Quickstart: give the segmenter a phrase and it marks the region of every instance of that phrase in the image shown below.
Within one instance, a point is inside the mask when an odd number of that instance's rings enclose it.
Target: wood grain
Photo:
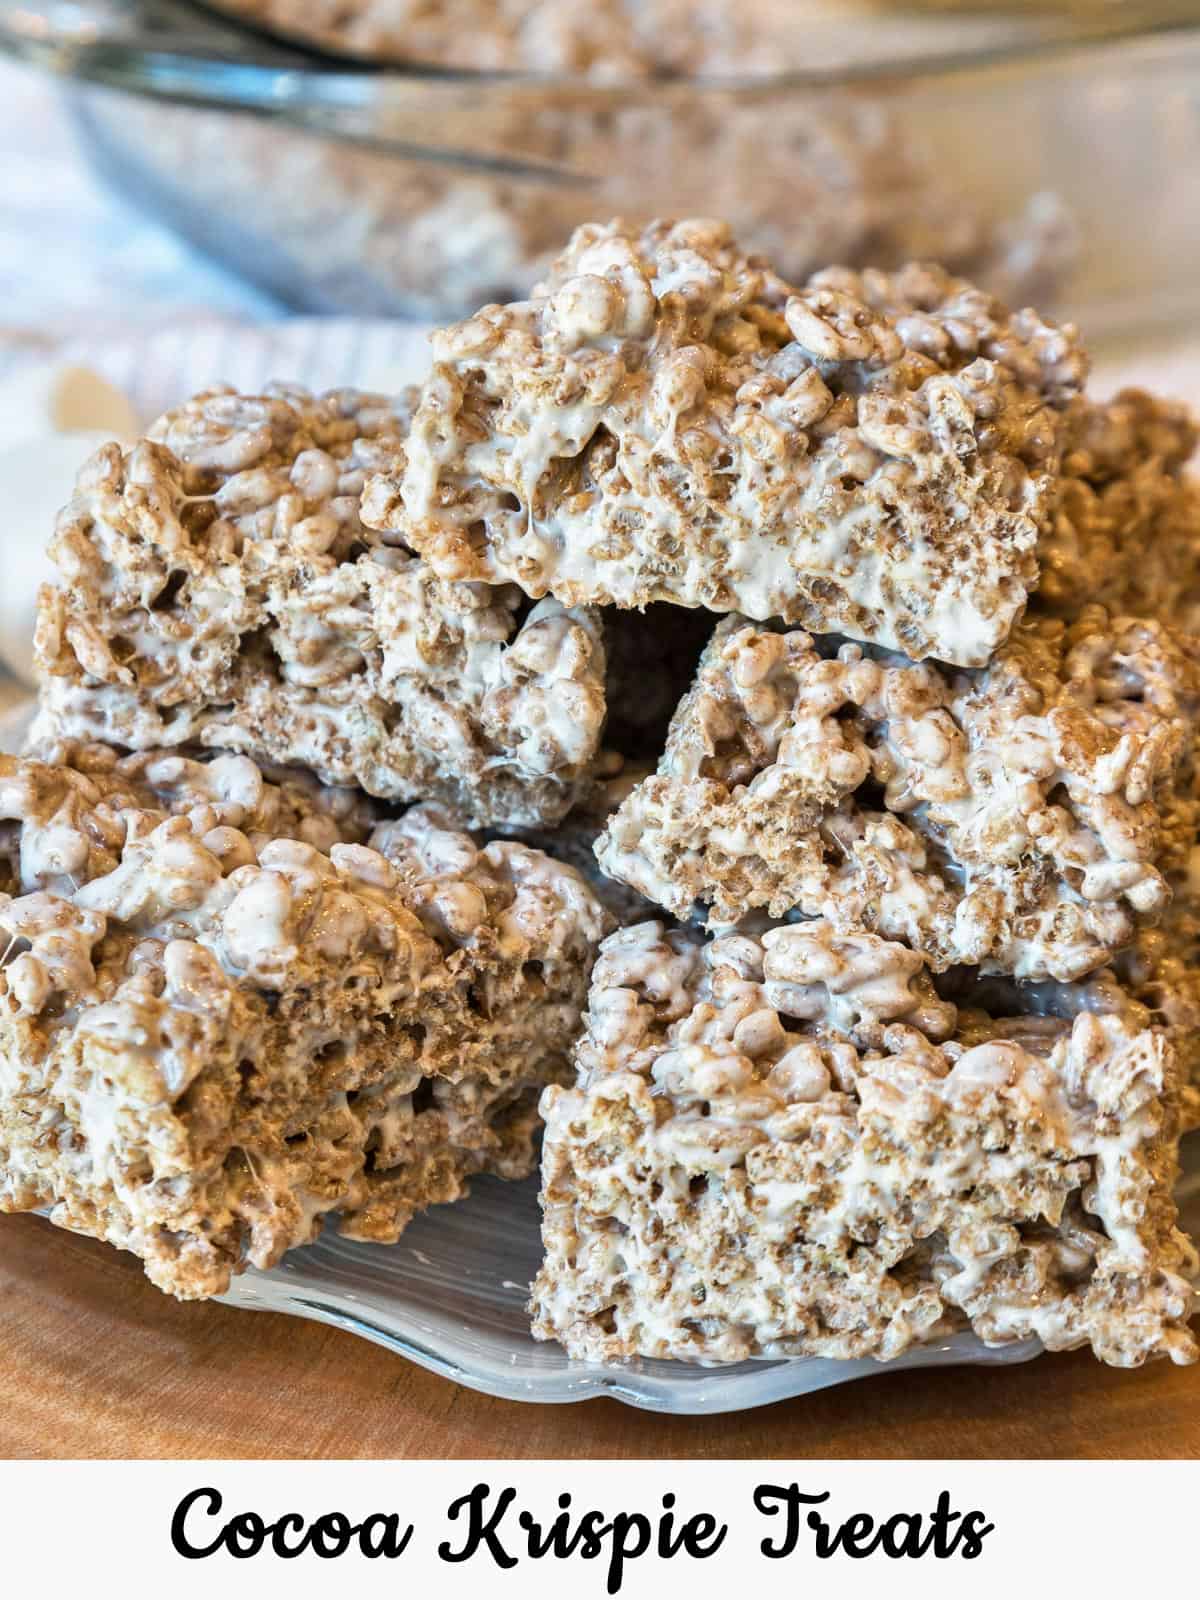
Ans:
[[[30,1217],[0,1217],[0,1455],[9,1458],[581,1458],[916,1458],[1199,1457],[1200,1453],[1200,1366],[1182,1370],[1160,1362],[1136,1372],[1111,1372],[1085,1354],[1049,1357],[1012,1369],[892,1373],[763,1410],[713,1418],[656,1418],[602,1399],[579,1405],[536,1406],[493,1400],[457,1387],[346,1333],[276,1315],[173,1302],[146,1284],[134,1259]]]

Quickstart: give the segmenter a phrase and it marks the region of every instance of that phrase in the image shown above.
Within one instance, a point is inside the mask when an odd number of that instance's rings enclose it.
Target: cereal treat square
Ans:
[[[206,766],[171,753],[120,758],[108,747],[60,747],[46,761],[0,757],[0,1210],[50,1207],[53,1221],[138,1253],[153,1283],[185,1300],[220,1294],[246,1265],[265,1267],[315,1236],[331,1212],[353,1237],[394,1241],[417,1209],[459,1197],[473,1173],[521,1177],[533,1169],[539,1090],[567,1075],[595,946],[612,924],[578,873],[518,843],[477,844],[419,808],[368,833],[361,807],[302,783],[269,784],[247,757],[221,756]]]
[[[1038,610],[1076,612],[1082,594],[1118,612],[1170,622],[1190,634],[1200,634],[1200,485],[1185,472],[1197,444],[1197,426],[1186,407],[1137,390],[1125,390],[1106,402],[1077,401],[1068,411],[1062,473],[1050,526],[1039,547],[1041,579],[1033,604]]]
[[[446,581],[517,582],[529,596],[633,608],[658,600],[790,622],[960,664],[982,665],[1007,635],[1037,579],[1036,547],[1056,483],[1063,409],[1080,388],[1087,366],[1072,329],[1052,327],[1027,310],[1013,315],[989,296],[933,267],[908,267],[895,274],[831,268],[795,289],[738,247],[723,223],[583,226],[531,300],[491,307],[433,337],[434,361],[415,412],[404,459],[368,478],[362,519],[404,540]]]
[[[516,587],[443,581],[407,550],[389,545],[361,524],[357,506],[366,473],[397,457],[406,417],[379,397],[343,391],[319,397],[277,386],[256,397],[216,389],[165,415],[131,452],[106,446],[83,469],[49,547],[59,578],[41,594],[36,650],[43,698],[40,731],[141,749],[189,745],[239,751],[260,760],[307,767],[328,785],[353,785],[390,800],[442,799],[473,823],[555,821],[566,812],[597,751],[604,714],[604,650],[596,614],[548,601],[531,608]]]
[[[657,773],[632,791],[596,845],[601,868],[684,919],[698,902],[711,905],[710,925],[733,924],[749,914],[824,916],[842,932],[872,930],[921,952],[936,971],[959,963],[1027,979],[1074,979],[1104,964],[1164,909],[1171,895],[1165,873],[1195,841],[1197,807],[1191,796],[1193,730],[1200,699],[1200,644],[1155,622],[1112,617],[1101,607],[1087,607],[1071,623],[1038,615],[1022,621],[986,669],[962,671],[795,631],[779,633],[735,617],[720,623],[676,717]]]
[[[1050,1350],[1089,1345],[1104,1362],[1133,1367],[1155,1354],[1190,1363],[1199,1353],[1189,1330],[1197,1256],[1177,1225],[1171,1189],[1176,1167],[1176,1071],[1169,1042],[1122,1013],[996,1022],[976,1012],[956,1024],[953,1007],[937,1002],[915,953],[868,933],[846,937],[820,920],[702,943],[696,932],[643,924],[611,935],[596,962],[574,1086],[544,1093],[543,1193],[545,1262],[533,1288],[534,1331],[581,1360],[611,1362],[642,1356],[724,1363],[755,1356],[896,1357],[911,1346],[967,1325],[991,1347],[1036,1336]]]
[[[1123,985],[1146,1006],[1154,1022],[1165,1029],[1177,1052],[1181,1075],[1181,1120],[1184,1131],[1200,1129],[1200,890],[1176,884],[1172,902],[1158,927],[1143,929],[1132,946],[1120,954],[1113,966]]]

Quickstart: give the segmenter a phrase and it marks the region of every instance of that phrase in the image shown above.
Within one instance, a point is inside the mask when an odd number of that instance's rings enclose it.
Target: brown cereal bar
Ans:
[[[983,1011],[988,1027],[995,1027],[995,1017],[1034,1019],[1055,1018],[1072,1020],[1083,1011],[1098,1015],[1117,1013],[1141,1026],[1162,1030],[1174,1050],[1179,1070],[1181,1132],[1200,1128],[1200,923],[1195,894],[1182,895],[1178,884],[1160,925],[1140,928],[1133,944],[1118,954],[1111,966],[1075,982],[1042,981],[1022,983],[994,976],[981,979],[976,969],[955,969],[938,980],[939,992],[963,1006]],[[968,1011],[960,1011],[959,1037],[966,1036]]]
[[[1127,389],[1106,402],[1077,401],[1069,414],[1062,477],[1052,527],[1039,549],[1042,581],[1032,603],[1040,611],[1073,612],[1084,594],[1125,615],[1157,619],[1193,636],[1200,635],[1200,486],[1188,472],[1197,444],[1197,425],[1185,406]],[[1195,843],[1195,792],[1176,807],[1162,867],[1173,894],[1158,926],[1140,928],[1134,944],[1116,959],[1121,980],[1145,1002],[1155,1020],[1166,1027],[1179,1055],[1183,1075],[1182,1116],[1185,1128],[1200,1125],[1200,858]]]
[[[1200,1128],[1200,897],[1194,888],[1189,894],[1177,883],[1173,900],[1160,926],[1142,930],[1133,946],[1120,954],[1115,965],[1122,983],[1146,1006],[1154,1021],[1165,1029],[1176,1050],[1181,1070],[1181,1118],[1184,1131]]]
[[[335,54],[377,61],[424,63],[460,70],[565,75],[608,85],[679,74],[724,77],[776,75],[787,66],[800,70],[831,23],[828,10],[793,0],[782,6],[775,0],[698,0],[521,0],[515,4],[496,4],[496,0],[301,0],[214,0],[216,8]]]
[[[1031,604],[1038,612],[1076,614],[1081,595],[1103,602],[1111,612],[1163,621],[1193,637],[1200,633],[1200,488],[1188,471],[1197,445],[1197,426],[1185,406],[1130,388],[1105,401],[1078,400],[1068,414],[1063,470],[1051,527],[1040,546],[1041,582]],[[1162,866],[1172,897],[1157,926],[1141,926],[1132,945],[1117,956],[1115,967],[1123,985],[1144,1001],[1153,1020],[1166,1028],[1181,1062],[1183,1127],[1200,1127],[1200,856],[1195,845],[1195,795],[1173,808]],[[1094,981],[1085,986],[1089,1007],[1097,1006]]]
[[[1068,412],[1062,473],[1050,526],[1039,547],[1040,583],[1032,604],[1039,610],[1073,613],[1079,609],[1081,595],[1119,613],[1169,622],[1190,634],[1200,634],[1200,487],[1184,472],[1197,444],[1197,427],[1186,407],[1136,390],[1125,390],[1106,403],[1079,399]]]
[[[439,799],[475,823],[554,821],[567,811],[597,752],[604,711],[604,650],[595,613],[565,610],[552,600],[530,608],[515,587],[443,581],[407,550],[390,546],[360,523],[357,504],[366,472],[397,458],[405,418],[381,398],[344,390],[320,397],[276,385],[257,397],[214,389],[163,417],[130,453],[107,445],[84,468],[49,546],[59,579],[42,590],[36,650],[43,687],[41,734],[100,740],[136,750],[186,745],[239,751],[260,760],[307,767],[328,785],[354,785],[391,800]]]
[[[1036,548],[1056,483],[1062,411],[1079,390],[1087,365],[1070,329],[1043,324],[1031,310],[1012,315],[994,299],[934,267],[908,267],[895,274],[830,268],[796,289],[740,250],[723,223],[583,226],[531,300],[490,308],[433,336],[434,362],[413,418],[404,458],[367,479],[363,521],[405,541],[446,581],[517,582],[529,596],[635,608],[657,600],[786,621],[942,660],[980,666],[1006,637],[1036,581]]]
[[[472,1173],[524,1176],[533,1168],[539,1089],[566,1076],[596,944],[612,924],[579,874],[518,843],[477,844],[420,808],[373,827],[361,804],[296,780],[273,786],[246,757],[223,756],[205,765],[168,753],[121,758],[104,746],[61,746],[40,760],[0,757],[0,1210],[51,1207],[53,1221],[137,1252],[157,1286],[186,1300],[222,1293],[245,1266],[270,1267],[289,1248],[310,1241],[331,1212],[350,1236],[394,1241],[416,1210],[461,1196]]]
[[[814,49],[827,45],[832,21],[828,7],[797,0],[665,0],[521,0],[515,4],[498,4],[493,0],[302,0],[212,0],[216,8],[264,28],[337,55],[371,61],[428,64],[457,70],[555,75],[613,85],[663,76],[769,77],[808,66]]]
[[[1025,979],[1073,979],[1101,966],[1168,903],[1164,869],[1195,839],[1196,817],[1187,782],[1200,684],[1196,644],[1154,622],[1111,618],[1101,607],[1087,607],[1071,624],[1042,616],[1022,622],[986,669],[964,672],[730,618],[720,623],[676,718],[658,772],[636,788],[610,822],[596,849],[602,868],[683,918],[698,900],[712,904],[710,923],[733,924],[753,910],[826,917],[843,933],[869,928],[921,952],[936,970],[963,963]]]
[[[868,933],[845,937],[821,920],[702,943],[696,932],[645,924],[617,932],[600,948],[577,1058],[578,1086],[544,1093],[543,1191],[545,1262],[532,1291],[535,1336],[560,1341],[574,1358],[610,1362],[646,1355],[722,1364],[753,1356],[896,1357],[912,1345],[966,1325],[991,1346],[1036,1337],[1050,1350],[1089,1345],[1104,1362],[1131,1367],[1158,1353],[1192,1362],[1195,1252],[1177,1227],[1171,1187],[1176,1167],[1176,1064],[1166,1039],[1118,1013],[1003,1023],[972,1016],[960,1033],[951,1006],[935,1003],[914,953]]]

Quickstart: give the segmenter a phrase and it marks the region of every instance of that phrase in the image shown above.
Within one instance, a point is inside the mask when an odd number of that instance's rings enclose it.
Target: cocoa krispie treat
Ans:
[[[980,1025],[959,1037],[952,1007],[935,1001],[914,952],[870,934],[845,937],[819,921],[703,943],[695,932],[645,924],[613,934],[600,949],[577,1057],[577,1087],[546,1090],[543,1183],[545,1263],[533,1287],[534,1335],[560,1341],[574,1358],[611,1363],[642,1355],[718,1363],[758,1356],[895,1357],[914,1344],[967,1325],[992,1347],[1036,1336],[1050,1350],[1089,1345],[1104,1362],[1131,1367],[1158,1353],[1192,1362],[1195,1252],[1178,1228],[1170,1189],[1175,1174],[1176,1066],[1165,1036],[1116,1013]]]
[[[530,596],[637,608],[657,600],[786,621],[960,664],[980,665],[1005,638],[1036,581],[1036,546],[1056,483],[1062,410],[1078,392],[1087,366],[1072,329],[1049,326],[1029,310],[1013,315],[994,299],[934,267],[908,267],[895,274],[831,268],[795,289],[738,247],[724,223],[582,226],[531,300],[485,309],[438,334],[402,461],[368,478],[362,519],[415,549],[447,581],[517,582]]]
[[[1121,613],[1171,622],[1190,634],[1200,634],[1200,489],[1187,471],[1197,443],[1197,425],[1185,406],[1133,389],[1102,403],[1081,399],[1068,412],[1062,474],[1050,527],[1039,548],[1040,582],[1033,603],[1039,610],[1074,612],[1083,594]]]
[[[566,1075],[596,944],[612,924],[578,873],[518,843],[477,844],[419,807],[365,835],[362,805],[266,782],[248,758],[225,756],[203,765],[171,754],[121,759],[109,748],[63,746],[46,761],[0,757],[0,1210],[50,1207],[54,1221],[137,1252],[157,1286],[184,1299],[220,1294],[246,1265],[269,1267],[290,1247],[310,1241],[331,1212],[352,1236],[394,1241],[416,1209],[459,1197],[472,1173],[524,1176],[533,1166],[539,1090]]]
[[[136,750],[185,745],[240,751],[257,759],[305,767],[328,785],[354,785],[390,800],[444,799],[472,822],[549,822],[566,813],[597,752],[604,711],[604,652],[597,615],[547,601],[532,607],[514,586],[444,582],[423,562],[362,526],[357,509],[365,475],[399,456],[406,407],[348,390],[320,396],[274,385],[258,397],[213,389],[163,417],[130,452],[108,445],[86,464],[49,545],[58,580],[41,591],[36,660],[43,685],[39,733],[101,740]]]
[[[1081,398],[1069,411],[1062,477],[1050,530],[1040,546],[1041,582],[1030,604],[1040,612],[1076,613],[1081,595],[1094,597],[1121,614],[1159,619],[1194,637],[1200,633],[1200,496],[1193,470],[1198,428],[1186,407],[1134,388],[1099,403]],[[1182,1068],[1182,1118],[1185,1128],[1200,1126],[1200,856],[1195,849],[1195,795],[1168,819],[1167,849],[1162,865],[1172,897],[1157,926],[1141,926],[1132,945],[1117,957],[1114,968],[1124,984],[1145,1002],[1152,1020],[1168,1030]],[[1095,982],[1086,985],[1089,1006],[1096,1005]]]
[[[1133,945],[1116,959],[1115,969],[1125,987],[1145,1005],[1154,1021],[1166,1031],[1178,1055],[1181,1074],[1181,1120],[1184,1131],[1200,1128],[1200,893],[1185,894],[1177,884],[1172,902],[1159,926],[1142,930]]]
[[[957,1038],[973,1038],[982,1027],[984,1037],[993,1037],[1001,1026],[1019,1031],[1058,1025],[1051,1019],[1073,1020],[1078,1014],[1119,1015],[1137,1030],[1151,1026],[1161,1031],[1173,1047],[1179,1070],[1181,1131],[1200,1127],[1200,922],[1195,897],[1181,897],[1177,884],[1160,925],[1140,928],[1134,942],[1115,957],[1112,965],[1073,983],[1050,980],[1020,982],[995,976],[981,978],[976,969],[958,969],[937,977],[938,994],[960,1005]]]
[[[1200,648],[1156,622],[1110,617],[1102,607],[1088,606],[1071,623],[1040,616],[1023,621],[984,670],[954,670],[796,631],[776,632],[735,617],[720,623],[676,717],[657,773],[637,787],[614,816],[596,847],[601,867],[683,919],[698,901],[711,906],[710,924],[733,924],[752,911],[827,917],[840,932],[870,929],[922,953],[936,971],[960,963],[1027,979],[1075,979],[1100,966],[1162,912],[1170,896],[1165,873],[1195,839],[1196,815],[1190,784],[1194,721],[1200,701]]]

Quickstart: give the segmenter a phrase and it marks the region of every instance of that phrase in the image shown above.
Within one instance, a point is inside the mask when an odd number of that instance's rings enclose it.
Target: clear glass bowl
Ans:
[[[616,1368],[571,1362],[559,1346],[533,1340],[525,1307],[541,1255],[537,1179],[512,1184],[488,1177],[472,1180],[469,1198],[419,1214],[394,1246],[352,1242],[327,1229],[314,1244],[291,1252],[271,1271],[250,1270],[238,1278],[222,1302],[239,1308],[279,1312],[340,1327],[469,1388],[501,1398],[541,1403],[568,1403],[604,1396],[665,1415],[714,1414],[752,1408],[873,1375],[930,1366],[1015,1364],[1042,1353],[1037,1339],[990,1348],[968,1331],[916,1347],[894,1361],[806,1359],[760,1360],[713,1368],[671,1361],[641,1360]],[[1183,1227],[1200,1239],[1200,1132],[1182,1144],[1182,1174],[1176,1191]],[[20,751],[35,709],[29,701],[0,716],[0,751]]]
[[[576,223],[596,217],[699,213],[727,216],[742,237],[794,279],[834,260],[885,264],[912,256],[941,258],[1006,295],[1075,316],[1095,336],[1141,324],[1199,317],[1200,27],[1200,2],[969,9],[841,7],[848,15],[805,32],[804,71],[734,83],[693,78],[614,83],[366,66],[283,45],[191,4],[124,0],[39,5],[0,0],[0,46],[64,75],[87,150],[113,184],[295,310],[442,318],[526,293]]]

